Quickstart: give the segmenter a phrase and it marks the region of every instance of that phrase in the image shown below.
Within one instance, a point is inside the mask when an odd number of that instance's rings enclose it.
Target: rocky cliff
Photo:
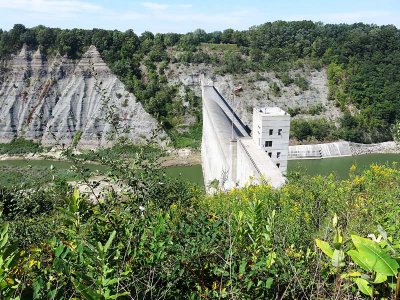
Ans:
[[[188,86],[199,96],[201,95],[201,90],[198,84],[198,75],[202,73],[213,78],[214,85],[234,109],[244,123],[252,128],[252,115],[254,107],[273,106],[277,106],[285,110],[294,109],[298,110],[296,118],[325,118],[329,120],[335,120],[340,117],[342,113],[339,108],[335,106],[334,102],[328,99],[328,83],[326,71],[325,69],[318,70],[306,68],[289,71],[291,77],[300,76],[308,83],[307,89],[303,90],[294,83],[285,86],[274,72],[251,72],[243,74],[237,74],[215,75],[217,70],[212,66],[204,64],[178,65],[171,65],[168,74],[168,79],[171,84],[180,84]],[[242,86],[242,92],[233,97],[232,90],[237,86]],[[313,107],[321,107],[321,109],[315,114],[308,111]],[[271,90],[274,83],[279,89],[279,93],[274,94]]]
[[[78,146],[86,148],[111,145],[110,137],[115,140],[115,132],[119,136],[124,136],[136,143],[142,143],[157,127],[157,121],[144,110],[141,104],[137,102],[134,96],[126,91],[124,86],[110,70],[104,62],[95,47],[91,46],[78,62],[59,55],[48,59],[38,51],[32,53],[24,47],[20,53],[0,67],[0,142],[6,142],[18,136],[40,141],[47,145],[62,144],[69,145],[76,134],[80,135]],[[160,132],[158,137],[163,138],[166,133]]]

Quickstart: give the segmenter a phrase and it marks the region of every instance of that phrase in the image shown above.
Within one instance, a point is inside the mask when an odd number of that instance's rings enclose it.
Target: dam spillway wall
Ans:
[[[331,157],[350,156],[352,155],[349,142],[344,141],[339,142],[327,143],[322,144],[304,145],[289,146],[289,152],[288,159],[318,159]]]

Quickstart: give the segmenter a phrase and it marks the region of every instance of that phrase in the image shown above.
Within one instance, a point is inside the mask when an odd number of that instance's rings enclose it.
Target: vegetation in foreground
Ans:
[[[2,189],[0,195],[2,227],[0,233],[0,292],[3,299],[56,299],[71,298],[94,299],[151,299],[156,298],[175,299],[222,298],[237,299],[316,298],[321,299],[344,298],[355,299],[379,298],[396,299],[396,284],[399,277],[400,227],[400,171],[397,165],[391,167],[374,165],[368,170],[360,174],[352,167],[349,180],[339,181],[332,175],[311,177],[291,173],[288,185],[277,191],[265,185],[255,186],[205,196],[196,186],[169,178],[158,169],[154,159],[143,149],[133,161],[109,161],[111,178],[126,187],[118,191],[105,191],[95,204],[63,182],[51,182],[45,186],[34,189]],[[370,234],[374,234],[374,238],[365,238]]]

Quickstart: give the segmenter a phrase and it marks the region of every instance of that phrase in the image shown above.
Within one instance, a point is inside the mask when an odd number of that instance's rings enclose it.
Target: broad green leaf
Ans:
[[[70,200],[70,210],[73,214],[74,213],[78,211],[78,206],[80,194],[79,190],[76,188],[75,188],[72,196]]]
[[[116,299],[123,296],[127,296],[130,295],[129,292],[123,292],[125,293],[121,293],[114,295],[109,296],[108,299]]]
[[[377,273],[375,278],[374,283],[378,284],[381,283],[385,282],[387,280],[387,276],[383,274]]]
[[[392,290],[396,290],[396,288],[397,284],[395,283],[388,283],[388,285]]]
[[[317,239],[315,241],[318,248],[325,254],[330,258],[332,258],[333,254],[333,250],[330,245],[327,242]]]
[[[0,237],[1,241],[0,242],[0,249],[4,247],[8,241],[8,233],[9,223],[7,222],[5,222],[2,226]]]
[[[344,262],[344,254],[343,250],[339,250],[335,249],[333,253],[331,261],[333,266],[336,267],[343,267],[345,265]]]
[[[103,297],[95,291],[89,287],[86,286],[82,284],[77,280],[72,277],[71,276],[71,280],[75,288],[82,296],[85,300],[98,300],[103,299]]]
[[[335,212],[332,222],[333,227],[336,227],[338,222],[338,218],[336,213]]]
[[[109,238],[104,247],[104,253],[107,253],[108,250],[111,245],[112,242],[116,235],[116,231],[114,230],[111,234]]]
[[[372,288],[365,279],[359,278],[354,279],[354,280],[358,287],[360,291],[364,294],[372,297],[372,292],[373,294]]]
[[[273,278],[271,277],[269,277],[266,282],[266,288],[269,289],[270,289],[273,283]]]
[[[239,267],[239,274],[244,274],[247,263],[247,261],[242,261]]]
[[[366,271],[372,271],[372,269],[367,263],[357,250],[351,250],[346,253],[352,258],[352,259],[356,264]]]
[[[354,277],[361,277],[362,274],[359,272],[348,272],[350,273],[345,273],[341,274],[340,278],[345,279],[343,278]]]
[[[62,245],[60,245],[56,248],[55,253],[54,253],[56,257],[60,257],[60,256],[62,253],[64,249],[64,245],[60,244]]]
[[[333,244],[335,249],[340,250],[341,247],[343,242],[343,236],[342,236],[340,228],[337,228],[336,232],[334,236]]]
[[[354,235],[352,235],[352,240],[358,251],[363,258],[363,261],[373,270],[378,273],[391,276],[394,276],[398,273],[399,265],[395,259],[391,258],[389,254],[382,249],[378,244],[371,240]]]
[[[113,285],[117,283],[118,283],[119,279],[117,278],[112,278],[114,279],[104,280],[103,279],[102,285],[104,286],[108,286]]]

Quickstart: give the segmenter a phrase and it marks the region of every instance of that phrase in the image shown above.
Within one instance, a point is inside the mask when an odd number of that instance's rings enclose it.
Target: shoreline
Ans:
[[[160,158],[160,163],[162,167],[189,166],[201,164],[201,151],[187,148],[180,149],[169,150],[166,156]],[[391,140],[390,142],[385,142],[373,144],[364,144],[349,142],[349,144],[352,156],[372,154],[400,154],[400,146]],[[47,151],[49,152],[37,153],[29,153],[18,155],[12,155],[4,154],[0,155],[0,161],[11,160],[50,160],[69,161],[61,155],[61,151]]]
[[[400,152],[400,145],[396,144],[393,140],[389,142],[385,142],[373,144],[367,144],[353,143],[351,142],[349,143],[351,151],[353,156],[359,155],[374,154],[399,154]]]
[[[163,167],[169,167],[188,166],[197,165],[201,164],[201,154],[199,150],[194,150],[186,148],[181,149],[177,149],[168,151],[166,156],[161,157],[159,161],[162,168]],[[0,161],[21,160],[48,160],[65,161],[69,161],[67,158],[61,155],[61,151],[47,151],[49,152],[35,153],[27,153],[19,155],[12,155],[4,154],[0,155]],[[87,161],[91,163],[97,163],[95,162]]]

